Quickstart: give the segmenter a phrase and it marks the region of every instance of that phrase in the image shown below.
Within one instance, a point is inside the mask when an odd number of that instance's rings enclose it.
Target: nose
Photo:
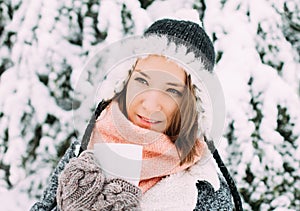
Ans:
[[[143,108],[147,111],[152,113],[153,112],[161,111],[162,109],[162,103],[161,101],[163,100],[161,92],[157,90],[150,90],[146,92],[142,103]]]

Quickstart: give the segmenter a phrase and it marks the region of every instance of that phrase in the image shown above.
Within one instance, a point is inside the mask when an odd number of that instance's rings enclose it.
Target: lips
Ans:
[[[163,121],[158,120],[150,119],[146,117],[139,115],[137,115],[139,119],[140,119],[142,123],[150,125],[153,125],[161,123]]]

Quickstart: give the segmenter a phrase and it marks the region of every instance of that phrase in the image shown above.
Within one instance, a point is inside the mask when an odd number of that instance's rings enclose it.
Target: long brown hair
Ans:
[[[166,133],[175,144],[181,160],[181,164],[188,162],[193,162],[195,156],[200,155],[196,148],[197,144],[198,122],[198,114],[196,104],[195,90],[192,84],[190,74],[186,78],[186,87],[184,92],[182,101],[177,111],[173,117],[173,120],[170,126],[167,130]]]

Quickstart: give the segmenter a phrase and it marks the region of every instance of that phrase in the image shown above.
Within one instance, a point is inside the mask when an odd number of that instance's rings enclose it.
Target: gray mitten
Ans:
[[[100,210],[140,210],[140,206],[141,190],[136,186],[122,179],[106,179],[92,151],[85,151],[77,158],[71,159],[59,177],[57,193],[57,202],[59,209],[64,211],[83,210],[97,211]]]

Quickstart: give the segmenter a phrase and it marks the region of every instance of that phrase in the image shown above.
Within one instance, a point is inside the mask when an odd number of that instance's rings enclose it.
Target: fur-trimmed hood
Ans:
[[[195,88],[197,101],[199,133],[199,136],[204,134],[215,141],[220,140],[223,130],[225,119],[225,103],[222,89],[216,74],[210,71],[205,68],[204,60],[199,57],[195,57],[193,51],[188,51],[187,47],[183,45],[177,45],[173,43],[165,36],[150,35],[146,36],[130,37],[109,45],[95,53],[87,63],[83,69],[75,89],[75,99],[82,103],[78,109],[74,110],[74,118],[75,126],[79,131],[84,128],[84,124],[89,118],[90,111],[94,110],[95,106],[99,101],[110,99],[120,92],[126,83],[129,73],[137,59],[146,57],[151,54],[162,55],[173,61],[186,70],[187,74],[191,75],[191,80]]]

